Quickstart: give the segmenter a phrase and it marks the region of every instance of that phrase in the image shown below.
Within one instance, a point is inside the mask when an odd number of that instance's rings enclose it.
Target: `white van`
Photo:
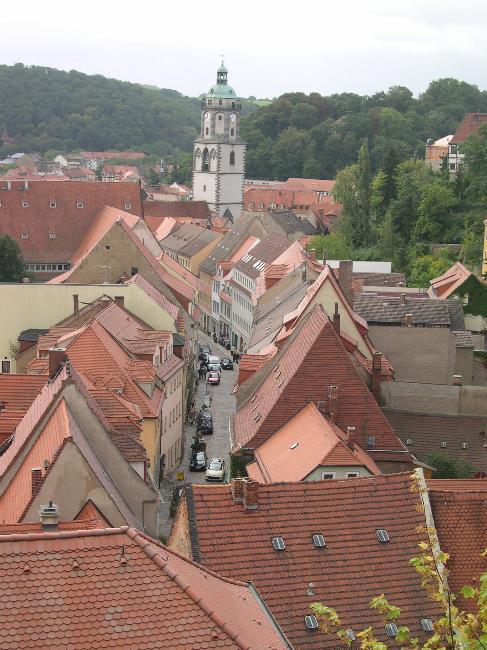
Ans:
[[[217,356],[212,355],[208,355],[207,364],[208,366],[212,364],[220,365],[220,358]]]

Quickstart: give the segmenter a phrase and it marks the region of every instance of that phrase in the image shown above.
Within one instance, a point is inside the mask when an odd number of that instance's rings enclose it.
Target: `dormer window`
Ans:
[[[279,537],[273,537],[272,540],[272,545],[275,550],[279,550],[280,551],[285,549],[285,545],[284,541],[282,537],[278,536]]]
[[[125,202],[124,207],[124,209],[129,210],[133,209],[132,208],[132,204],[128,202]]]
[[[76,207],[81,209],[81,208],[85,207],[84,206],[83,202],[78,200],[76,204]]]
[[[52,208],[56,208],[57,206],[56,201],[50,201],[49,203],[49,207]]]
[[[252,208],[254,207],[254,203],[253,202],[249,202],[248,206],[250,207],[248,208]]]
[[[22,206],[23,208],[27,208],[29,207],[29,203],[24,199],[22,201]]]
[[[52,232],[49,232],[49,238],[52,239],[56,239],[56,233]]]
[[[264,207],[264,205],[261,201],[259,204],[259,208],[263,209]]]
[[[24,239],[28,239],[28,233],[26,232],[22,232],[21,234],[21,238]]]

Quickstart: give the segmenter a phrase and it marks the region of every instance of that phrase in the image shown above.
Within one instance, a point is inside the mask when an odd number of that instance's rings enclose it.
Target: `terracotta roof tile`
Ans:
[[[198,220],[207,221],[210,215],[207,203],[204,201],[147,201],[143,201],[144,212],[145,216],[155,217],[188,218]]]
[[[477,132],[480,127],[487,122],[487,113],[466,113],[451,140],[450,139],[450,144],[458,144],[463,142],[471,135]]]
[[[473,275],[461,262],[457,262],[452,266],[446,272],[430,281],[429,293],[431,293],[435,296],[441,298],[447,298],[467,280]]]
[[[409,565],[409,559],[418,555],[418,543],[423,540],[417,526],[425,525],[418,493],[414,491],[410,474],[396,474],[380,477],[295,483],[262,484],[258,486],[258,509],[248,510],[233,500],[230,486],[192,486],[187,489],[191,534],[197,531],[200,561],[206,566],[234,578],[253,581],[295,649],[336,648],[339,644],[334,636],[306,630],[303,617],[310,613],[309,604],[318,601],[335,608],[345,626],[357,631],[372,625],[382,641],[386,642],[382,619],[369,608],[371,598],[382,593],[401,609],[401,623],[409,626],[413,635],[422,637],[419,618],[436,618],[439,613],[438,604],[431,601],[421,587],[419,574]],[[315,548],[311,536],[316,533],[322,533],[326,544],[324,548]],[[388,531],[390,541],[382,545],[376,537],[377,528]],[[277,552],[272,545],[272,537],[283,537],[285,549]],[[313,595],[307,594],[311,582]]]
[[[0,374],[0,445],[9,436],[13,433],[15,429],[41,389],[47,383],[47,378],[33,375]]]
[[[286,644],[274,627],[252,586],[222,578],[191,562],[133,529],[117,529],[61,531],[26,535],[13,534],[0,537],[0,568],[9,597],[5,596],[1,606],[16,614],[3,619],[0,632],[5,646],[37,648],[60,647],[68,640],[72,647],[136,648],[142,650],[161,648],[197,650],[217,647],[262,650],[285,650]],[[19,565],[27,569],[19,572]]]
[[[171,316],[174,320],[178,317],[179,307],[170,301],[139,273],[137,273],[127,282],[135,284],[140,288]]]
[[[331,192],[336,182],[335,180],[300,178],[289,178],[281,185],[286,188],[301,189],[316,192]]]

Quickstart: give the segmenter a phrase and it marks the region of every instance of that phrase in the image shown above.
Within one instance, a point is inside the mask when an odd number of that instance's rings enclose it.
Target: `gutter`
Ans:
[[[251,580],[248,583],[249,589],[270,622],[274,630],[279,637],[282,641],[285,647],[289,650],[293,650],[293,646],[287,638],[271,612],[267,605],[262,598]]]

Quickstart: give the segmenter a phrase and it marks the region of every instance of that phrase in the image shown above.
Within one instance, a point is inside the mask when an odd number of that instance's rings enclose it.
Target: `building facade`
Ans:
[[[223,63],[217,71],[217,83],[212,86],[202,101],[201,130],[199,138],[194,142],[193,173],[193,199],[207,202],[210,209],[223,218],[225,214],[233,220],[239,216],[242,210],[244,185],[246,144],[239,135],[241,105],[233,88],[228,85],[228,72]]]

